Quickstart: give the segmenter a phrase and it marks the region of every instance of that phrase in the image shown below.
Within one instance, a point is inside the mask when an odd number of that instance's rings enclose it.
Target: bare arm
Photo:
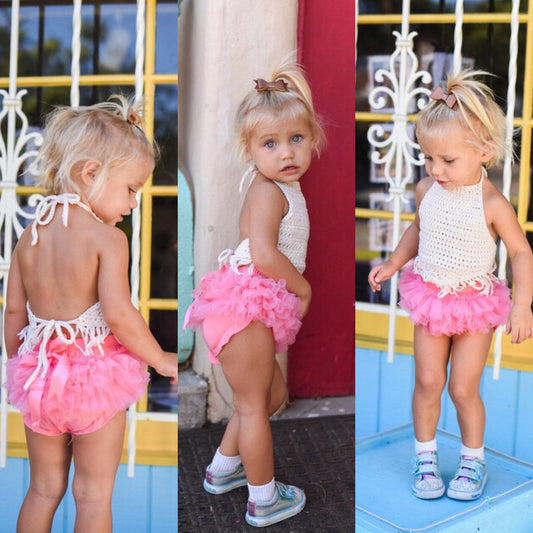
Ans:
[[[128,279],[128,261],[129,253],[127,239],[123,232],[115,228],[108,228],[101,249],[99,259],[98,292],[104,318],[111,330],[123,345],[162,375],[171,377],[174,383],[177,379],[177,354],[163,351],[159,344],[150,331],[142,316],[131,303]]]
[[[388,260],[374,267],[369,273],[368,280],[373,292],[381,290],[381,282],[390,278],[399,270],[411,259],[417,255],[419,242],[419,218],[418,209],[423,197],[433,182],[427,178],[420,181],[416,189],[416,203],[417,205],[415,219],[403,234],[397,246],[391,255]]]
[[[275,184],[266,180],[255,184],[249,189],[246,208],[249,214],[247,218],[247,231],[250,243],[250,252],[254,265],[262,274],[275,280],[285,279],[287,290],[300,297],[302,315],[305,315],[308,309],[311,297],[311,286],[292,264],[288,258],[277,249],[280,222],[284,213],[285,199],[282,193]]]
[[[511,343],[519,343],[533,336],[533,316],[531,310],[531,306],[533,298],[533,254],[530,246],[518,222],[514,209],[506,199],[498,193],[491,196],[486,203],[487,215],[492,222],[492,226],[505,245],[511,262],[514,283],[513,304],[506,326],[506,333],[511,334]]]
[[[18,254],[18,248],[15,248],[12,258],[8,279],[6,304],[4,314],[4,331],[6,348],[8,357],[12,357],[17,351],[21,343],[18,334],[28,323],[28,319],[26,307],[27,298],[21,275]]]

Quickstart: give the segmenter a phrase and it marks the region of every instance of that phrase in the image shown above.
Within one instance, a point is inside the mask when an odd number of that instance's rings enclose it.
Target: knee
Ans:
[[[449,394],[455,406],[461,406],[472,402],[475,398],[479,396],[478,390],[466,384],[462,383],[456,383],[451,381],[448,387]]]
[[[416,380],[416,386],[419,392],[427,396],[436,395],[440,396],[441,395],[446,383],[446,376],[439,373],[428,372],[420,375],[417,375]]]
[[[39,498],[39,499],[48,501],[52,504],[59,504],[66,492],[68,485],[68,478],[59,478],[37,479],[32,479],[30,482],[29,491]]]
[[[270,404],[268,395],[254,395],[253,397],[234,395],[233,401],[235,410],[240,416],[262,416],[266,415],[268,417],[270,408]]]
[[[78,476],[75,473],[72,485],[72,491],[74,499],[77,505],[84,504],[104,503],[111,502],[112,494],[112,488],[106,487],[105,484],[92,480],[85,476]]]

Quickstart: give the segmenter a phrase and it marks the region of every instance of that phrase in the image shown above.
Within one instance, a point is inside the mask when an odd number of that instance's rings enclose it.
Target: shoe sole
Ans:
[[[240,487],[247,485],[247,481],[246,477],[241,479],[236,479],[230,482],[223,485],[214,485],[209,483],[204,479],[203,487],[209,493],[217,495],[226,493]]]
[[[422,499],[435,499],[441,497],[446,490],[444,484],[441,488],[432,490],[419,490],[412,486],[412,492],[417,498]]]
[[[246,512],[245,518],[246,522],[250,525],[256,527],[265,527],[279,522],[296,515],[297,514],[302,511],[305,506],[306,502],[305,494],[300,502],[291,507],[281,510],[271,515],[263,517],[252,517]]]
[[[449,498],[464,501],[469,501],[477,499],[482,495],[487,479],[487,475],[485,475],[482,483],[480,489],[474,492],[458,491],[449,487],[448,487],[447,491],[447,495]]]

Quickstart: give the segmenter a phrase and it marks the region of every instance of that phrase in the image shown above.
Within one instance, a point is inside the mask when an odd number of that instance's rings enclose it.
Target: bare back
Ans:
[[[98,300],[98,288],[99,248],[97,243],[102,241],[98,236],[107,230],[112,229],[94,219],[92,215],[77,206],[69,206],[67,228],[63,224],[61,218],[63,207],[58,206],[53,220],[45,226],[37,226],[38,242],[32,247],[31,227],[27,228],[23,234],[17,247],[17,251],[22,281],[30,307],[35,314],[41,318],[48,319],[68,320],[77,317]]]

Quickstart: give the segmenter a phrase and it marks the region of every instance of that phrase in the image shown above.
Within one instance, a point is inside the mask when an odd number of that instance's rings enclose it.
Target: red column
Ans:
[[[311,226],[311,232],[308,251],[306,276],[313,288],[312,303],[296,342],[289,350],[288,381],[290,395],[294,397],[345,395],[354,393],[355,346],[354,337],[355,269],[355,40],[355,12],[353,0],[338,0],[327,2],[320,0],[300,0],[298,37],[299,61],[306,69],[317,112],[322,117],[328,143],[320,158],[315,160],[302,180],[302,188],[307,200]]]

